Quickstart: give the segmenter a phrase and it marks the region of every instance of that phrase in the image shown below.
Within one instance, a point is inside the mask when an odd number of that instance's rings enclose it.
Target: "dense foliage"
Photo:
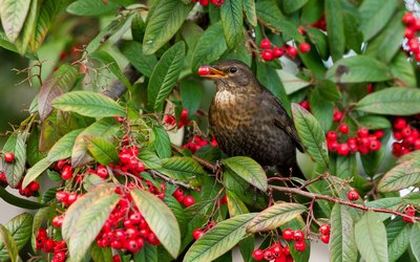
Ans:
[[[420,30],[420,19],[408,12],[402,0],[148,0],[0,0],[0,46],[29,58],[27,81],[40,92],[30,106],[27,118],[10,133],[1,153],[0,170],[0,197],[8,203],[37,211],[20,215],[0,227],[0,260],[18,261],[20,256],[26,261],[148,261],[232,261],[235,247],[245,261],[309,261],[311,240],[329,244],[330,261],[420,261],[419,185],[420,179],[420,111],[419,71],[416,62],[420,57],[420,48],[416,33]],[[246,156],[225,156],[208,130],[207,111],[214,92],[214,84],[199,77],[198,68],[225,59],[237,59],[249,65],[261,83],[276,96],[292,117],[306,153],[299,155],[299,164],[307,180],[274,173]],[[11,195],[9,189],[17,191],[28,199]]]

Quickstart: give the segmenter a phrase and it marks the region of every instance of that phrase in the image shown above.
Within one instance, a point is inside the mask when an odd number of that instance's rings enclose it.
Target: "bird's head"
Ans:
[[[221,90],[226,90],[234,92],[254,91],[249,89],[259,88],[257,81],[252,71],[247,65],[242,62],[235,60],[225,60],[211,66],[206,65],[199,68],[199,75],[203,77],[215,80],[218,91]]]

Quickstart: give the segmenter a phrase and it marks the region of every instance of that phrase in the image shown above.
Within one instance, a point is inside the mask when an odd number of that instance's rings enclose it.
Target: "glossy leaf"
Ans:
[[[371,57],[362,55],[359,55],[351,57],[342,59],[338,61],[327,71],[326,76],[329,80],[339,83],[350,83],[373,82],[377,82],[384,81],[392,79],[391,73],[389,69],[386,65],[375,59]]]
[[[202,167],[193,159],[189,157],[180,157],[177,156],[166,159],[164,159],[161,164],[162,168],[158,168],[161,172],[170,177],[181,180],[186,181],[190,181],[195,179],[205,173]]]
[[[234,48],[239,42],[243,37],[243,18],[242,1],[226,0],[220,8],[220,10],[222,25],[226,42],[229,48]]]
[[[31,1],[25,0],[2,0],[0,3],[0,16],[3,28],[5,33],[10,41],[13,42],[17,39],[22,29],[27,15],[30,7]]]
[[[38,178],[52,163],[48,158],[44,158],[38,162],[28,170],[22,182],[22,188],[26,188],[30,183]]]
[[[7,203],[14,206],[31,210],[34,209],[38,209],[42,207],[44,207],[44,205],[37,202],[32,201],[22,198],[16,196],[8,192],[5,188],[1,187],[0,188],[0,198]]]
[[[104,165],[107,165],[111,163],[119,161],[118,160],[118,153],[115,145],[107,140],[101,137],[95,137],[87,140],[89,140],[89,141],[87,146],[88,150],[94,159],[98,162]]]
[[[346,262],[357,261],[358,254],[355,239],[353,221],[351,216],[346,207],[339,204],[335,204],[332,210],[331,217],[331,237],[329,245],[330,253],[330,260],[333,262]]]
[[[410,228],[406,223],[401,220],[395,220],[390,223],[387,226],[388,251],[389,255],[389,261],[395,261],[402,256],[409,246],[410,242]]]
[[[283,8],[285,12],[289,14],[295,12],[303,7],[308,1],[309,0],[286,0],[282,2]]]
[[[242,201],[235,193],[229,191],[228,190],[226,194],[228,210],[230,215],[230,217],[232,217],[243,214],[249,213],[248,209],[244,203]]]
[[[99,247],[95,244],[91,246],[90,255],[93,261],[96,262],[112,262],[112,251],[110,247],[102,248]]]
[[[79,0],[70,4],[67,8],[67,12],[74,15],[85,16],[97,16],[109,13],[117,9],[118,5],[111,1],[112,2],[105,2],[101,0]]]
[[[306,207],[300,204],[292,203],[278,203],[271,206],[262,211],[248,224],[247,229],[248,232],[254,233],[272,230],[286,223],[300,215],[300,214],[306,210]]]
[[[245,13],[247,19],[250,24],[255,27],[256,25],[257,27],[257,18],[255,4],[255,0],[243,0],[243,6]]]
[[[158,127],[154,127],[153,129],[154,139],[153,144],[156,152],[160,158],[167,158],[171,156],[171,143],[169,137],[167,133],[164,128]]]
[[[39,229],[45,221],[52,218],[55,214],[55,210],[51,207],[45,207],[40,209],[34,214],[31,232],[31,244],[33,251],[36,251],[36,237],[38,233]]]
[[[19,261],[18,256],[18,251],[17,246],[11,234],[7,228],[4,225],[0,224],[0,252],[0,258],[1,256],[2,258],[1,253],[6,253],[7,251],[8,256],[4,254],[3,255],[3,259],[5,259],[9,258],[11,262]]]
[[[10,232],[10,234],[13,239],[16,246],[17,251],[23,248],[30,238],[31,234],[31,230],[33,218],[29,213],[23,213],[13,218],[3,226]],[[0,260],[2,261],[6,260],[7,256],[7,252],[4,248],[4,244],[0,242]]]
[[[181,41],[173,46],[163,54],[160,60],[154,69],[148,85],[148,106],[150,110],[159,111],[163,110],[163,105],[167,97],[171,92],[177,81],[180,73],[182,69],[185,55],[185,44]],[[160,2],[166,2],[165,0]]]
[[[125,56],[136,69],[143,74],[149,78],[152,74],[153,69],[157,62],[156,56],[154,55],[146,55],[143,53],[143,49],[141,44],[137,42],[133,41],[129,41],[129,42],[124,44],[122,48],[122,51]]]
[[[64,94],[58,97],[53,100],[53,107],[63,111],[68,111],[77,113],[84,116],[99,118],[105,117],[124,116],[126,115],[125,109],[116,102],[110,98],[98,93],[90,91],[75,91],[68,93]]]
[[[148,19],[148,21],[143,42],[143,50],[144,54],[148,55],[152,54],[162,47],[167,41],[172,38],[174,34],[178,31],[188,14],[191,9],[192,5],[180,4],[178,0],[166,0],[164,1],[158,1],[153,7],[153,11]]]
[[[252,185],[264,192],[266,191],[268,186],[267,179],[266,175],[262,167],[254,160],[248,157],[236,156],[237,157],[232,157],[221,160],[223,164],[237,175]]]
[[[328,167],[328,156],[326,148],[326,144],[323,132],[321,127],[319,123],[314,116],[297,104],[292,104],[292,111],[293,117],[298,134],[309,155],[323,168]]]
[[[15,158],[13,163],[7,163],[3,160],[4,167],[6,172],[6,176],[8,184],[13,187],[17,186],[21,179],[25,170],[26,156],[26,141],[28,134],[20,132],[16,132],[9,137],[5,144],[3,148],[3,152],[11,152],[15,154]]]
[[[417,102],[420,97],[420,90],[417,89],[392,87],[394,88],[388,88],[371,94],[367,96],[358,102],[357,107],[358,110],[371,113],[399,115],[411,115],[415,114],[420,113],[420,106]]]
[[[167,205],[162,202],[159,198],[147,191],[136,189],[130,192],[136,205],[150,227],[166,250],[170,253],[173,258],[177,257],[180,250],[181,242],[181,235],[178,223],[174,215]]]
[[[344,27],[343,12],[340,2],[335,0],[325,0],[325,15],[327,27],[329,45],[330,49],[331,55],[334,61],[338,60],[343,57],[346,42],[345,37]]]
[[[371,212],[367,212],[357,223],[355,227],[355,238],[358,249],[363,259],[367,262],[388,262],[388,251],[386,237],[386,230],[384,225],[375,213]]]
[[[219,222],[215,227],[210,230],[193,244],[185,255],[183,262],[204,262],[211,261],[219,257],[228,251],[246,237],[246,228],[249,222],[255,217],[256,213],[249,213],[247,214],[239,215],[229,219]]]
[[[377,187],[380,192],[389,192],[398,191],[402,189],[410,187],[420,183],[420,163],[417,159],[413,159],[402,163],[396,166],[387,172],[382,178],[379,182]]]
[[[419,236],[420,232],[420,223],[416,223],[412,226],[410,236],[410,244],[411,250],[413,253],[413,254],[417,261],[420,261],[420,240]]]
[[[59,160],[65,159],[71,156],[72,154],[72,149],[75,143],[76,139],[83,130],[84,129],[78,129],[69,132],[61,138],[53,145],[48,154],[47,157],[50,162],[55,162]]]

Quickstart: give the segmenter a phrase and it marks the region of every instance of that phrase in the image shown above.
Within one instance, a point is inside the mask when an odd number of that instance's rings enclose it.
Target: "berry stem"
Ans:
[[[359,204],[358,204],[338,198],[333,197],[325,195],[308,192],[297,188],[292,188],[279,186],[275,186],[271,185],[270,188],[277,191],[300,195],[303,196],[314,199],[318,199],[336,203],[365,211],[371,211],[381,213],[386,213],[407,218],[413,220],[420,221],[420,217],[410,216],[400,212],[388,209],[382,208],[372,208]]]

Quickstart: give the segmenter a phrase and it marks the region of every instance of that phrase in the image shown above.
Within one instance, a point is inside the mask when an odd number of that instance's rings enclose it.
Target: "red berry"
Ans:
[[[378,130],[374,132],[374,136],[378,139],[381,139],[384,135],[384,131],[382,130]]]
[[[416,19],[416,18],[412,13],[408,12],[406,13],[405,13],[402,19],[402,22],[407,25],[415,23]]]
[[[348,144],[346,143],[341,143],[343,144],[339,144],[337,148],[337,154],[344,156],[347,156],[349,154],[350,150],[350,148]]]
[[[174,126],[176,124],[176,120],[174,116],[172,115],[170,115],[166,114],[163,119],[164,123],[170,126]]]
[[[271,49],[266,49],[262,51],[261,54],[262,59],[266,61],[270,61],[274,59],[273,52]]]
[[[330,239],[330,235],[328,234],[324,235],[321,235],[321,238],[320,238],[323,243],[328,244]]]
[[[271,47],[271,41],[267,38],[263,38],[265,39],[262,39],[260,43],[260,47],[263,49],[270,49]]]
[[[297,56],[298,52],[296,48],[292,46],[288,46],[287,45],[286,50],[287,55],[293,59]]]
[[[412,206],[408,206],[404,209],[404,213],[410,217],[403,217],[403,221],[407,223],[413,223],[415,222],[414,218],[411,218],[415,216],[416,211],[414,207]]]
[[[38,182],[34,181],[32,182],[28,185],[28,188],[33,192],[35,192],[39,190],[40,186],[40,184]]]
[[[370,142],[370,146],[369,147],[371,151],[378,151],[381,147],[381,143],[379,141],[375,140]]]
[[[335,152],[339,146],[339,143],[336,141],[327,141],[327,146],[329,151],[331,152]]]
[[[132,157],[131,154],[123,152],[120,152],[119,155],[119,159],[121,163],[127,165],[129,164]]]
[[[185,207],[188,207],[194,204],[195,204],[195,200],[193,196],[189,195],[185,196],[182,202]]]
[[[58,201],[62,203],[66,203],[68,200],[69,195],[68,192],[62,191],[57,191],[56,193],[56,197],[57,201]]]
[[[407,125],[407,123],[405,119],[403,118],[396,118],[393,123],[393,127],[398,130],[400,130],[404,129]]]
[[[293,233],[293,239],[296,241],[300,241],[304,240],[304,232],[301,230],[295,230]]]
[[[199,0],[200,5],[204,6],[208,6],[209,2],[209,0]]]
[[[57,215],[59,216],[55,216],[52,221],[52,225],[57,228],[60,228],[62,225],[64,219],[64,215]]]
[[[284,55],[285,51],[283,48],[278,47],[274,47],[273,50],[273,56],[276,58],[278,58]]]
[[[331,130],[327,132],[326,137],[327,141],[336,141],[337,139],[337,133],[334,131]]]
[[[340,124],[338,128],[340,132],[344,134],[348,134],[349,132],[349,128],[347,124],[343,123],[341,124]]]
[[[188,124],[189,123],[188,118],[189,114],[187,109],[185,107],[181,112],[179,121],[178,126],[180,129],[183,126]]]
[[[410,136],[411,136],[412,132],[412,128],[409,126],[405,127],[405,128],[401,130],[401,133],[404,138],[406,138]]]
[[[405,37],[409,39],[411,39],[415,37],[415,31],[411,28],[406,28],[405,33]]]
[[[359,193],[356,190],[352,189],[349,192],[348,190],[347,196],[348,200],[353,201],[354,201],[358,200],[360,196],[359,197]]]
[[[263,260],[264,258],[264,251],[260,249],[257,249],[253,251],[252,256],[254,260],[259,261]]]
[[[219,7],[223,5],[224,1],[225,0],[211,0],[211,3],[217,7]]]
[[[360,128],[357,132],[357,136],[360,138],[368,137],[369,133],[369,130],[366,128]]]
[[[335,122],[339,122],[343,119],[344,115],[342,112],[338,110],[334,110],[333,117],[333,121]]]
[[[7,152],[5,153],[4,154],[4,159],[6,163],[10,163],[14,162],[15,158],[15,156],[13,152]]]
[[[306,247],[306,244],[304,240],[299,240],[301,241],[297,241],[294,243],[294,247],[297,251],[301,252],[305,251]]]
[[[176,198],[183,196],[184,196],[184,192],[181,188],[178,188],[174,191],[173,196]]]
[[[122,262],[121,257],[117,254],[113,256],[112,259],[113,262]]]
[[[330,234],[330,225],[328,224],[324,224],[320,226],[319,231],[322,235],[326,235]]]
[[[308,100],[304,100],[300,102],[299,105],[304,108],[308,111],[310,111],[310,104]]]
[[[410,49],[412,52],[416,52],[415,50],[419,49],[419,43],[417,39],[418,38],[413,38],[408,41],[408,45]]]
[[[64,180],[68,180],[72,178],[73,176],[73,170],[71,166],[69,165],[67,165],[63,167],[61,174],[61,178]]]
[[[108,176],[108,171],[106,167],[102,165],[98,165],[97,169],[96,170],[96,174],[100,177],[104,179],[106,179]]]
[[[310,52],[311,48],[311,45],[309,43],[303,42],[299,44],[299,49],[301,53],[306,53]]]
[[[206,66],[201,66],[200,68],[199,66],[198,73],[201,76],[205,76],[210,74],[211,72],[210,67]]]
[[[292,229],[288,228],[286,230],[285,228],[282,232],[282,236],[284,240],[289,241],[294,239],[294,233]]]
[[[192,235],[195,240],[197,240],[203,236],[204,234],[203,230],[202,230],[199,228],[195,229],[192,233]]]
[[[264,259],[268,261],[270,261],[274,259],[274,255],[272,251],[270,249],[266,249],[264,252]]]

